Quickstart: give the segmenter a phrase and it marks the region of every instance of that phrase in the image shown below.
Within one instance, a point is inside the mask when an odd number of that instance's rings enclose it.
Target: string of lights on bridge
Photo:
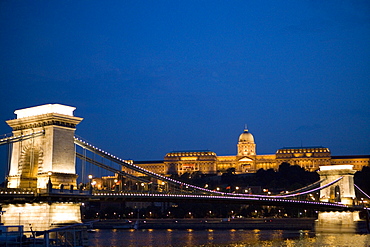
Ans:
[[[324,206],[344,208],[348,208],[348,206],[341,204],[325,202],[306,201],[300,200],[290,200],[274,198],[261,198],[248,196],[234,197],[229,196],[203,195],[179,194],[170,194],[148,193],[109,193],[99,192],[94,194],[94,196],[102,196],[125,197],[147,197],[154,198],[152,197],[163,198],[176,198],[199,199],[215,199],[234,200],[257,201],[279,202],[288,203],[294,203],[314,205],[319,205]]]
[[[291,200],[275,198],[265,198],[246,196],[235,197],[224,195],[203,195],[195,194],[197,195],[191,194],[172,194],[150,193],[152,192],[144,193],[135,193],[127,192],[129,193],[122,192],[118,193],[106,192],[99,192],[91,194],[94,197],[141,197],[158,198],[179,199],[183,198],[190,199],[200,199],[227,200],[231,200],[238,201],[236,200],[251,201],[269,202],[292,203],[296,203],[310,205],[323,206],[341,208],[346,209],[350,207],[342,204],[325,202],[321,202],[298,200]],[[0,191],[0,194],[9,195],[34,195],[34,191]],[[368,210],[370,208],[363,208]]]
[[[22,195],[28,194],[32,195],[35,193],[32,191],[0,191],[0,194],[6,194],[4,195],[9,194],[11,195],[12,194],[24,194]]]

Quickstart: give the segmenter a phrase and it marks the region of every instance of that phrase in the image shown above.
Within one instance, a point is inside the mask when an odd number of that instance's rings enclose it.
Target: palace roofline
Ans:
[[[304,146],[300,147],[284,147],[279,149],[305,149],[320,148],[325,148],[327,147],[319,146]]]
[[[179,150],[177,151],[172,151],[167,153],[181,153],[196,152],[214,152],[210,150]]]
[[[370,158],[370,155],[334,155],[336,156],[331,156],[332,159],[336,159],[351,158]]]
[[[165,161],[163,160],[152,160],[150,161],[133,161],[134,164],[149,164],[162,163]]]

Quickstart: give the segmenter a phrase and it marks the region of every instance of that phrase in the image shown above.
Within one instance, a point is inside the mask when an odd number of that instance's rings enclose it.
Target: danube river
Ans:
[[[89,234],[89,246],[108,246],[112,247],[119,246],[130,246],[134,247],[143,246],[174,246],[178,247],[185,246],[256,246],[266,246],[281,247],[279,246],[294,247],[298,246],[305,247],[330,247],[334,246],[339,247],[366,247],[370,246],[370,234],[318,234],[308,231],[277,230],[195,230],[147,229],[138,230],[128,229],[98,229],[94,232]]]

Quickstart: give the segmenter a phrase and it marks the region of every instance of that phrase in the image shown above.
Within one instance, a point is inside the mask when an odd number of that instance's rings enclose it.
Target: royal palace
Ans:
[[[256,154],[256,146],[253,135],[246,129],[240,134],[237,145],[237,154],[228,156],[219,156],[214,152],[208,150],[178,151],[170,152],[165,155],[164,160],[156,161],[131,161],[136,165],[162,175],[170,175],[174,174],[181,175],[185,173],[212,174],[220,174],[232,167],[236,174],[249,173],[254,173],[260,169],[272,169],[277,170],[280,164],[285,162],[291,165],[297,165],[308,171],[317,171],[319,166],[328,165],[341,165],[346,164],[353,165],[354,170],[361,170],[363,166],[370,166],[370,155],[360,155],[332,156],[329,148],[320,146],[302,147],[285,147],[277,150],[275,154],[268,154],[260,155]]]

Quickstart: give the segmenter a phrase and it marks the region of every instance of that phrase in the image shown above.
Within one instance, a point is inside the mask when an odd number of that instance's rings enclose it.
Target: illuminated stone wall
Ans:
[[[318,170],[320,166],[326,165],[330,165],[331,153],[329,149],[321,146],[315,147],[288,147],[277,150],[276,155],[276,163],[280,165],[280,164],[284,162],[288,163],[292,165],[297,165],[305,169],[305,170],[313,172]]]
[[[58,227],[62,224],[68,224],[81,223],[80,203],[50,203],[52,204],[44,203],[27,203],[25,204],[7,204],[2,205],[2,210],[6,212],[2,215],[1,220],[4,225],[23,225],[25,231],[29,231],[31,226],[33,231],[40,231],[47,230]]]
[[[341,177],[344,177],[333,185],[320,190],[320,201],[327,202],[340,202],[346,205],[351,205],[354,203],[354,199],[356,198],[354,186],[354,176],[355,170],[351,169],[354,167],[351,165],[333,165],[329,166],[320,166],[320,171],[318,171],[321,180],[326,179],[321,182],[321,186],[332,182]]]
[[[191,151],[173,152],[166,154],[164,159],[164,163],[167,168],[167,174],[171,174],[176,173],[180,175],[187,173],[196,173],[198,172],[204,174],[211,174],[215,173],[216,169],[216,165],[217,157],[215,153],[207,150],[203,151]]]
[[[73,116],[74,107],[55,104],[46,105],[28,108],[15,111],[17,115],[17,119],[10,120],[6,121],[13,130],[13,136],[16,136],[43,131],[44,134],[14,143],[11,158],[11,162],[8,180],[8,188],[46,188],[47,181],[50,177],[55,188],[59,188],[60,184],[76,186],[76,178],[74,137],[75,127],[83,119]]]
[[[361,171],[364,166],[370,166],[370,155],[350,155],[346,156],[332,156],[331,159],[331,164],[334,165],[339,165],[348,164],[353,165],[353,169],[357,171]]]
[[[323,232],[330,233],[328,232],[341,233],[361,233],[367,231],[365,226],[366,222],[359,219],[359,212],[319,212],[318,217],[315,223],[315,232]]]

